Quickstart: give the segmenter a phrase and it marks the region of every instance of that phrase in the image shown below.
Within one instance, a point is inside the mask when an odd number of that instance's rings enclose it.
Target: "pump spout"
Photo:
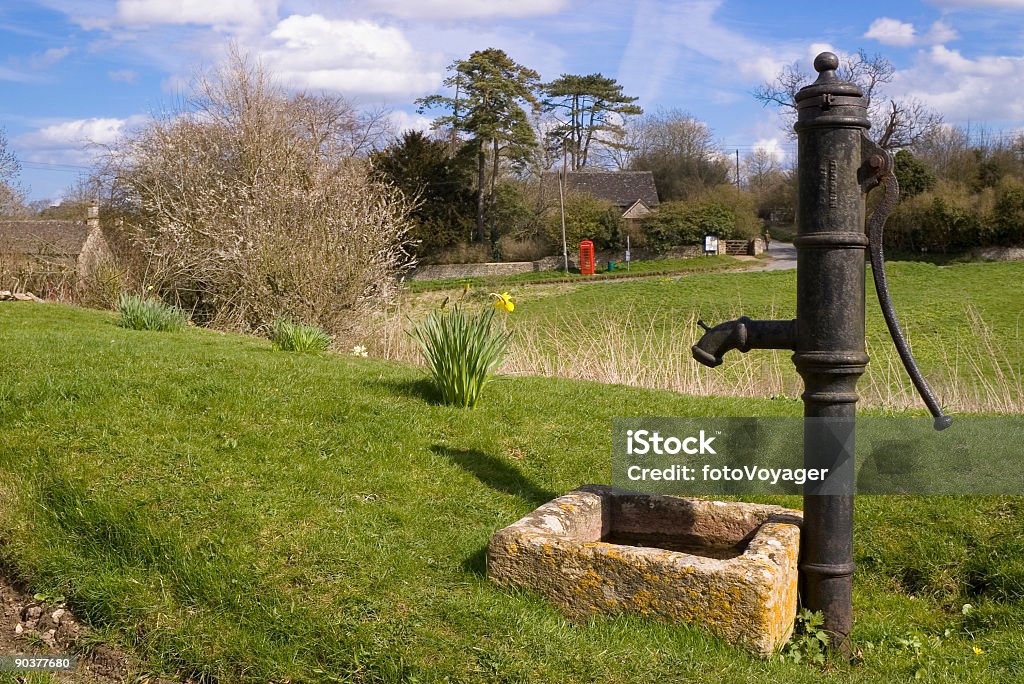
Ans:
[[[709,367],[716,367],[722,363],[724,354],[732,349],[736,349],[744,353],[752,349],[795,349],[796,320],[753,320],[743,315],[735,320],[722,323],[712,328],[699,319],[698,323],[706,332],[691,349],[693,358],[700,363]]]

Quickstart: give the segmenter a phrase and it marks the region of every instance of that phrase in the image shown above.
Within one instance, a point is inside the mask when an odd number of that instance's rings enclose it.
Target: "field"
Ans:
[[[746,315],[752,318],[792,318],[795,314],[795,270],[753,273],[706,273],[595,285],[526,286],[515,283],[493,282],[493,289],[512,291],[518,307],[508,322],[515,335],[515,350],[504,370],[516,374],[536,374],[623,384],[688,393],[771,398],[800,396],[800,380],[793,371],[788,352],[755,351],[748,354],[730,353],[722,367],[709,370],[692,361],[689,349],[702,334],[697,319],[714,324]],[[940,267],[929,263],[897,262],[889,264],[888,275],[897,313],[923,372],[951,410],[961,412],[1024,413],[1024,263],[963,263]],[[860,386],[865,405],[899,411],[922,407],[897,355],[878,306],[869,273],[867,291],[867,345],[872,362]],[[408,319],[393,317],[390,332],[381,336],[377,351],[382,356],[413,361],[416,357],[415,349],[394,326],[407,327]],[[412,318],[447,299],[457,299],[462,291],[454,290],[407,295],[404,313]],[[484,306],[488,289],[474,289],[470,296]]]
[[[147,671],[218,682],[315,681],[615,682],[678,681],[892,682],[910,680],[964,682],[1020,681],[1024,673],[1024,504],[1020,498],[860,497],[856,507],[855,663],[830,662],[823,668],[776,659],[763,661],[687,627],[623,617],[571,624],[535,595],[498,589],[486,581],[484,548],[489,535],[552,497],[583,483],[610,481],[610,419],[622,415],[800,415],[800,403],[791,398],[707,397],[557,378],[507,376],[488,388],[480,408],[469,412],[438,405],[417,366],[344,355],[296,355],[274,351],[268,341],[191,328],[175,334],[121,330],[112,314],[60,306],[18,303],[0,307],[0,339],[7,354],[0,377],[0,566],[37,592],[66,596],[70,607],[96,629],[97,638],[137,653]],[[632,310],[644,324],[629,330],[666,332],[700,314],[713,323],[741,311],[752,316],[782,315],[791,308],[792,273],[694,275],[680,280],[560,286],[535,297],[523,290],[511,325],[536,330],[578,317],[580,334],[593,336]],[[987,335],[1005,356],[1003,372],[1020,374],[1021,267],[959,265],[956,272],[907,263],[889,275],[923,364],[934,364],[979,334],[962,319],[968,302],[991,329]],[[873,348],[884,342],[875,313],[869,323]],[[799,507],[798,498],[773,502]]]

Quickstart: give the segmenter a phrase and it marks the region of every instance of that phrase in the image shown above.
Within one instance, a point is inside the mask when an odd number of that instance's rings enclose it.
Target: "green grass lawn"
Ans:
[[[799,402],[701,397],[547,378],[505,378],[489,386],[477,411],[438,406],[417,367],[340,355],[310,356],[273,351],[268,341],[195,329],[161,334],[118,328],[115,315],[54,305],[0,305],[0,564],[36,591],[65,595],[74,611],[97,628],[100,637],[131,649],[154,671],[222,682],[310,681],[527,682],[887,682],[912,680],[962,682],[1021,681],[1024,669],[1024,500],[1013,498],[857,498],[854,639],[864,658],[853,665],[833,663],[824,668],[752,657],[693,628],[622,616],[573,625],[533,594],[496,588],[486,581],[484,547],[490,535],[541,503],[582,483],[610,481],[610,420],[627,415],[800,415]],[[743,305],[786,301],[779,281],[779,288]],[[616,285],[605,289],[611,302],[627,295]],[[775,501],[799,507],[797,498]]]
[[[616,261],[616,269],[611,272],[604,270],[591,275],[583,275],[576,271],[566,273],[562,271],[541,271],[499,276],[486,276],[448,279],[407,281],[405,288],[410,292],[419,292],[462,288],[466,284],[479,288],[504,289],[510,287],[537,284],[570,283],[585,283],[611,279],[643,278],[652,276],[717,271],[748,268],[751,262],[728,256],[709,256],[689,259],[662,259],[632,262],[627,270],[625,262]]]

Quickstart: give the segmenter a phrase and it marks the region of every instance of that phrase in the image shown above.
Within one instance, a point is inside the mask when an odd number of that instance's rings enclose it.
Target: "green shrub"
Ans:
[[[271,341],[277,350],[307,353],[324,352],[332,342],[331,336],[320,327],[296,323],[286,319],[282,319],[274,322],[271,328]]]
[[[617,247],[622,235],[622,227],[621,212],[610,202],[585,194],[570,194],[564,198],[566,240],[570,254],[577,250],[581,240],[592,240],[597,249]],[[562,239],[561,211],[557,204],[548,213],[543,227],[546,240],[556,253],[561,253]]]
[[[490,380],[493,372],[501,363],[508,347],[509,333],[494,325],[495,309],[489,308],[475,315],[467,313],[459,303],[450,308],[434,309],[410,334],[415,339],[430,370],[434,384],[444,404],[474,408],[483,389]]]
[[[898,182],[901,197],[909,198],[934,188],[938,179],[923,163],[907,150],[900,150],[893,156],[894,165],[893,170]]]
[[[902,201],[888,220],[885,233],[885,245],[909,251],[937,252],[942,253],[963,251],[976,246],[991,244],[995,236],[995,229],[992,222],[994,191],[990,189],[975,194],[963,183],[948,181],[940,181],[934,190],[926,191]]]
[[[177,307],[171,306],[155,298],[147,298],[140,295],[124,293],[118,298],[118,310],[121,314],[120,325],[126,328],[138,330],[171,331],[180,331],[186,326],[188,318],[185,312]]]
[[[648,244],[656,249],[664,249],[678,245],[701,244],[705,235],[713,234],[722,239],[748,239],[758,235],[761,224],[757,216],[754,199],[749,193],[741,192],[730,186],[725,186],[708,191],[695,201],[671,202],[660,205],[657,210],[644,218],[642,224]]]
[[[996,195],[992,214],[993,242],[1000,245],[1011,246],[1024,245],[1024,182],[1014,178],[1004,178],[995,191]]]

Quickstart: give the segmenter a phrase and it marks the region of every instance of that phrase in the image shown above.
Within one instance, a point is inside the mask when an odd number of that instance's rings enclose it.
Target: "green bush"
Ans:
[[[271,341],[277,350],[308,353],[323,352],[328,348],[332,340],[329,334],[321,328],[294,322],[286,319],[275,321],[271,328]]]
[[[617,247],[622,235],[622,227],[621,212],[610,202],[596,198],[586,194],[570,194],[564,198],[566,240],[570,253],[577,249],[581,240],[592,240],[597,249]],[[562,236],[561,212],[557,204],[548,213],[543,227],[547,242],[557,253],[561,253]]]
[[[700,244],[705,235],[713,234],[722,239],[748,239],[758,235],[761,224],[757,216],[754,198],[749,193],[741,192],[730,186],[722,186],[708,191],[697,200],[681,202],[671,202],[660,205],[657,210],[643,219],[642,224],[649,245],[657,249],[664,249],[674,246]]]
[[[991,244],[996,234],[992,222],[994,191],[990,189],[974,194],[965,184],[941,180],[934,190],[923,192],[913,197],[903,200],[890,217],[886,227],[885,242],[887,246],[914,252],[934,252],[943,253],[964,251],[976,246]]]
[[[495,369],[501,364],[508,346],[509,333],[494,325],[495,309],[489,308],[475,315],[467,313],[459,303],[452,307],[435,309],[410,334],[415,339],[430,370],[433,381],[443,403],[470,408],[475,406],[483,389],[490,380]]]
[[[126,328],[138,330],[171,331],[180,331],[187,325],[187,315],[180,308],[169,305],[155,298],[147,298],[139,295],[124,293],[118,298],[118,310],[121,316],[120,325]]]
[[[1018,179],[1005,178],[995,190],[995,199],[991,222],[993,231],[992,239],[995,244],[1006,246],[1017,246],[1024,245],[1024,182]]]

